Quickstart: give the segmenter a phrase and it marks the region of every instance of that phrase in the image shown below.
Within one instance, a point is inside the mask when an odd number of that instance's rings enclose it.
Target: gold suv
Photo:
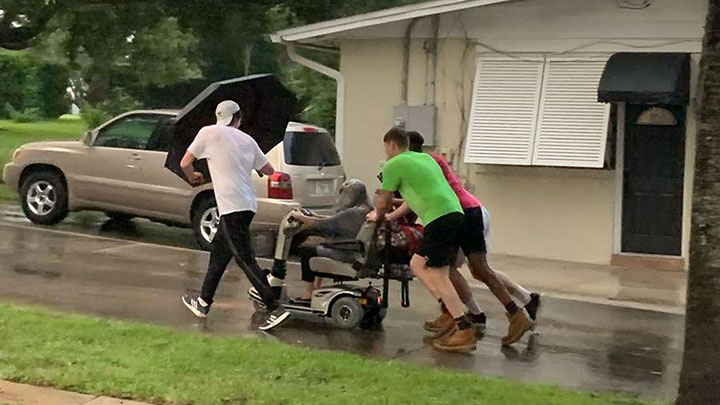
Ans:
[[[24,214],[34,223],[53,225],[63,220],[70,211],[97,210],[106,212],[109,217],[118,220],[129,220],[134,217],[142,217],[170,225],[192,226],[199,246],[207,250],[217,229],[218,216],[211,184],[193,188],[164,167],[173,127],[172,122],[178,111],[170,110],[150,110],[125,113],[88,132],[78,141],[28,143],[16,150],[11,161],[4,168],[2,181],[19,192]],[[268,153],[269,160],[276,169],[276,175],[262,178],[254,173],[258,202],[258,211],[253,224],[253,231],[276,232],[281,219],[292,209],[301,206],[322,212],[334,205],[345,176],[339,157],[329,133],[320,127],[290,122],[283,141]]]

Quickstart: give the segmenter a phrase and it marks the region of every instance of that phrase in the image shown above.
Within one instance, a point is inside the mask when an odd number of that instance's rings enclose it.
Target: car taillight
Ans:
[[[275,199],[293,199],[292,185],[291,178],[289,174],[280,172],[276,172],[268,177],[268,197]]]

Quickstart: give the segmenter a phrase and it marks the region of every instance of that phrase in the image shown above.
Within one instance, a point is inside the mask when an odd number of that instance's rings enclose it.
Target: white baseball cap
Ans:
[[[240,106],[235,102],[231,100],[226,100],[221,102],[217,105],[215,113],[216,115],[218,125],[226,126],[230,124],[235,114],[240,111]]]

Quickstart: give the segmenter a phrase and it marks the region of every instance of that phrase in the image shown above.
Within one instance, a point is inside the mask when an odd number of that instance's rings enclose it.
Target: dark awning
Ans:
[[[690,71],[690,55],[685,53],[616,53],[608,60],[599,84],[598,93],[598,102],[625,102],[641,104],[664,104],[685,105],[689,103]]]

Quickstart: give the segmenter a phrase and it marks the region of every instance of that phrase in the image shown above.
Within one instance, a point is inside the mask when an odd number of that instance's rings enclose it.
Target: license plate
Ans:
[[[326,196],[332,194],[332,182],[330,181],[317,181],[315,187],[315,194],[317,195]]]

